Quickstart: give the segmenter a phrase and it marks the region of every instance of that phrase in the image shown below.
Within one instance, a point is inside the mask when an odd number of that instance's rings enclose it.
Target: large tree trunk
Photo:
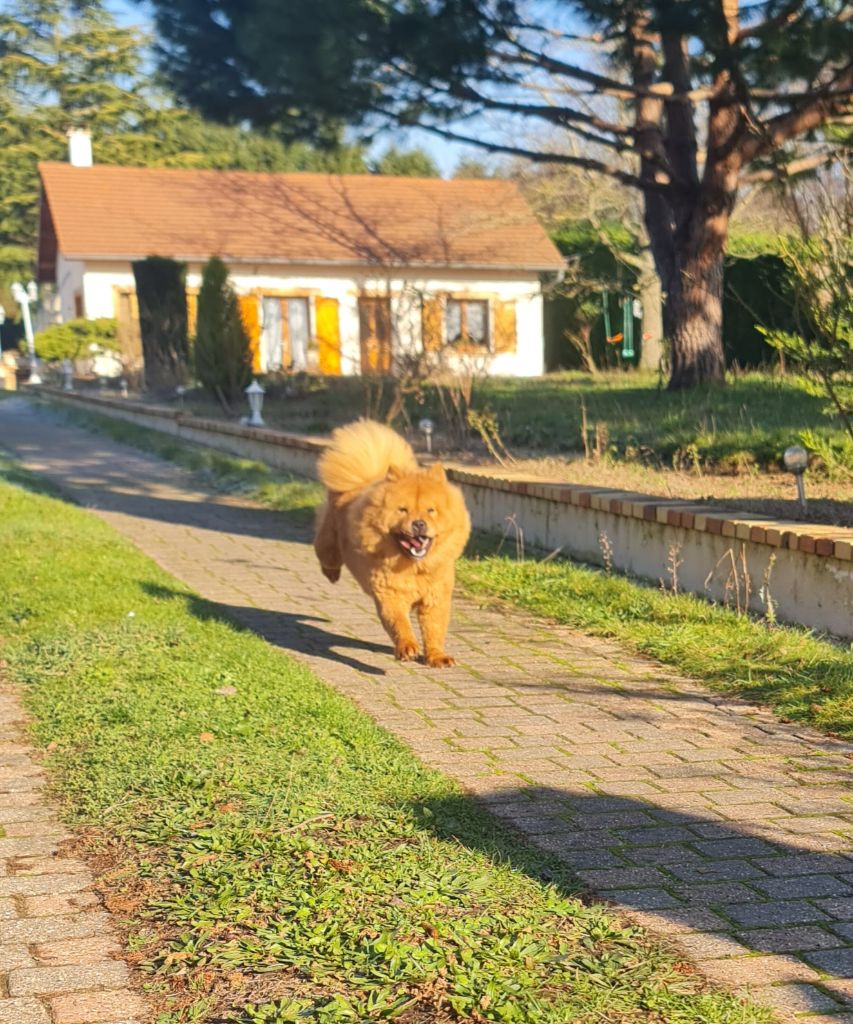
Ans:
[[[724,381],[725,367],[722,332],[723,247],[712,244],[697,251],[691,246],[684,252],[676,251],[674,274],[667,283],[664,310],[664,327],[671,349],[671,374],[668,387],[672,390],[690,387],[703,383]]]

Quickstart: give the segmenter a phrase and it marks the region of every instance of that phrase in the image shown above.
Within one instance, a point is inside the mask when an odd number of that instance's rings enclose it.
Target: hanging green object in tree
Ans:
[[[609,292],[605,289],[602,294],[603,312],[605,332],[605,339],[607,344],[616,344],[623,340],[623,335],[621,332],[614,335],[611,331],[611,326],[609,302]]]
[[[633,300],[630,295],[624,294],[622,298],[623,326],[622,337],[623,345],[621,353],[623,359],[629,359],[633,358],[635,354],[633,342],[634,334]]]

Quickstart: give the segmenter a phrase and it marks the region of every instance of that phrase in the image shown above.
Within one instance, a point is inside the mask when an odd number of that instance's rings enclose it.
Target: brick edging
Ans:
[[[674,499],[604,487],[514,479],[497,475],[492,471],[449,465],[448,474],[454,482],[607,512],[612,514],[730,538],[847,562],[853,561],[853,529],[777,519],[763,515],[709,507],[688,499]],[[31,389],[47,396],[76,401],[83,405],[118,409],[157,419],[167,419],[199,431],[241,438],[285,448],[293,448],[320,454],[328,444],[327,440],[265,428],[257,428],[198,417],[188,412],[130,401],[64,391],[47,385]]]

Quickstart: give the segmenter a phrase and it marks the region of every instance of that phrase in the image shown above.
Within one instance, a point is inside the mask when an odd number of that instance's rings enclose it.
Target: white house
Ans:
[[[513,183],[501,180],[437,180],[364,175],[286,174],[93,166],[86,145],[73,163],[41,163],[42,192],[38,260],[39,282],[54,289],[54,310],[59,319],[117,317],[124,356],[131,363],[141,355],[131,262],[153,254],[186,261],[190,328],[192,334],[202,265],[214,254],[227,262],[253,344],[256,370],[307,369],[334,375],[386,372],[402,354],[423,349],[476,358],[493,374],[528,376],[543,373],[542,285],[562,270],[564,262]]]

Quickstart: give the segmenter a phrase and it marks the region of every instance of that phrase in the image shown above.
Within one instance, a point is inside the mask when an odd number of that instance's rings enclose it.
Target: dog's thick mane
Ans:
[[[418,467],[414,452],[408,443],[393,430],[374,421],[362,419],[333,431],[330,446],[318,461],[318,472],[320,479],[329,491],[341,494],[356,492],[386,478],[390,470],[401,475],[418,472]]]

